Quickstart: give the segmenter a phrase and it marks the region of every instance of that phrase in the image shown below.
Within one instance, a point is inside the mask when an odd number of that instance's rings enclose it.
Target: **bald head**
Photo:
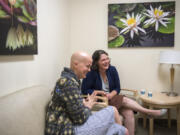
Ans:
[[[80,79],[85,77],[86,75],[86,73],[90,71],[90,67],[92,63],[92,59],[90,55],[89,54],[85,52],[79,51],[80,52],[76,52],[72,54],[71,58],[71,62],[70,64],[71,68],[75,73],[78,77]]]
[[[79,51],[80,52],[76,52],[72,54],[71,59],[71,64],[75,62],[81,62],[85,61],[89,59],[91,59],[91,57],[88,53]]]

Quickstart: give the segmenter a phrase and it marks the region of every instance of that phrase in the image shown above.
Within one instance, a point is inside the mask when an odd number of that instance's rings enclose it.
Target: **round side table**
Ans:
[[[152,97],[148,97],[147,93],[144,95],[140,95],[140,97],[139,97],[141,100],[144,106],[146,106],[150,108],[148,109],[161,108],[167,108],[168,110],[168,126],[171,127],[171,126],[170,109],[172,108],[176,108],[177,112],[176,114],[177,118],[177,135],[180,135],[180,96],[172,97],[168,96],[164,93],[158,92],[153,92],[152,95]],[[153,118],[149,118],[149,135],[153,135],[154,131],[153,132],[153,127],[154,123]],[[143,126],[146,127],[146,115],[144,115]]]

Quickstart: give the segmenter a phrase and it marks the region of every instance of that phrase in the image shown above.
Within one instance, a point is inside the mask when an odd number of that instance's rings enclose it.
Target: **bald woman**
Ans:
[[[96,103],[95,94],[89,95],[86,101],[81,97],[80,84],[80,79],[85,78],[90,69],[92,62],[92,58],[87,53],[83,52],[75,52],[71,57],[70,68],[65,67],[61,74],[61,78],[57,81],[54,89],[52,98],[49,104],[47,109],[46,120],[45,135],[114,135],[112,134],[121,135],[128,135],[127,129],[121,125],[119,114],[115,107],[110,106],[98,112],[92,114],[91,109]]]

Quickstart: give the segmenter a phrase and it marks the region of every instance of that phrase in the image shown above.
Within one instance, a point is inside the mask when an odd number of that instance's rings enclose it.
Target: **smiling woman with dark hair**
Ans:
[[[92,57],[93,60],[91,68],[93,70],[98,70],[99,66],[98,67],[98,62],[102,54],[104,54],[108,56],[108,52],[107,54],[104,50],[99,50],[95,51]]]
[[[125,120],[124,121],[125,126],[128,130],[130,135],[134,135],[134,129],[135,125],[134,120],[134,116],[133,111],[137,111],[143,113],[153,116],[161,116],[165,114],[167,110],[165,109],[158,110],[154,110],[148,109],[143,107],[133,100],[126,97],[122,95],[119,95],[120,91],[120,81],[118,73],[115,67],[111,65],[110,64],[110,59],[108,55],[108,53],[103,50],[97,50],[93,53],[92,57],[93,61],[91,69],[91,71],[87,74],[85,79],[83,79],[82,86],[82,93],[85,94],[90,94],[94,92],[98,94],[100,93],[101,95],[106,96],[109,100],[109,105],[115,106],[123,116]]]

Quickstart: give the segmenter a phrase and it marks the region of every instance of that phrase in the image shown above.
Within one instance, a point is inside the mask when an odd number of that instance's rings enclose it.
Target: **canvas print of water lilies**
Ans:
[[[139,3],[117,4],[109,4],[108,7],[108,47],[111,48],[132,47],[173,47],[174,45],[174,41],[175,19],[175,1],[168,1],[164,2],[153,2]]]
[[[25,54],[23,55],[30,54],[37,54],[37,7],[36,0],[0,0],[0,55],[14,55]]]

